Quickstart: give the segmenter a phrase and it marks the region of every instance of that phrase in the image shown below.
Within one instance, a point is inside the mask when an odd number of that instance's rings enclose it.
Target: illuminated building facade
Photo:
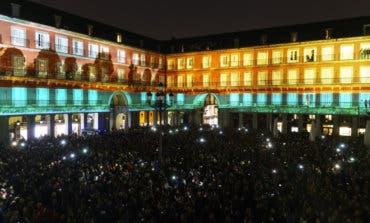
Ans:
[[[13,139],[22,138],[28,139],[45,135],[54,136],[73,133],[80,134],[82,129],[117,129],[158,124],[205,124],[252,129],[267,129],[273,132],[290,132],[316,129],[318,133],[341,135],[356,135],[364,132],[370,95],[370,17],[366,17],[321,23],[216,35],[196,38],[160,41],[101,24],[43,6],[19,0],[1,2],[0,21],[0,141],[7,142],[10,132]],[[161,114],[148,104],[147,98],[148,92],[158,92],[158,83],[164,83],[166,93],[174,93],[174,103]],[[167,95],[166,101],[171,104]]]

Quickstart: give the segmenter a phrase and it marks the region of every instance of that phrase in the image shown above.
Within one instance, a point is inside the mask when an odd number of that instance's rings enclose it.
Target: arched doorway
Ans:
[[[115,93],[112,97],[110,103],[111,112],[110,113],[111,118],[110,119],[110,128],[113,129],[124,129],[129,126],[128,119],[128,104],[126,96],[122,93],[118,92],[120,93]]]
[[[204,103],[204,107],[202,121],[203,124],[216,125],[218,125],[218,106],[216,98],[213,94],[208,94],[205,99]]]

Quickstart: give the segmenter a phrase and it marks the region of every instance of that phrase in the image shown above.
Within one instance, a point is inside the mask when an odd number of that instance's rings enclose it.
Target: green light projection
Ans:
[[[83,99],[83,90],[81,89],[73,89],[73,97],[74,105],[82,105]]]
[[[243,105],[246,106],[252,106],[253,102],[253,94],[249,93],[243,93]]]
[[[98,91],[96,90],[88,90],[88,99],[89,105],[96,105],[98,100]]]
[[[321,93],[320,96],[320,105],[323,106],[332,106],[333,104],[333,94],[331,93]]]
[[[292,106],[298,105],[298,94],[296,93],[288,93],[287,96],[287,105],[294,105]]]
[[[266,105],[267,101],[267,94],[265,93],[257,93],[257,105]]]
[[[274,105],[281,105],[282,103],[282,94],[280,93],[272,93],[271,96],[271,103]]]
[[[49,103],[49,89],[47,88],[36,88],[36,97],[37,105],[40,106],[47,106]]]
[[[233,106],[238,106],[239,104],[239,94],[237,93],[231,93],[230,96],[230,105]]]
[[[67,101],[67,89],[55,89],[55,95],[56,105],[59,106],[65,106]]]
[[[352,94],[350,93],[340,93],[339,96],[339,106],[344,108],[348,108],[352,106]]]
[[[13,106],[17,107],[21,107],[26,106],[27,102],[27,88],[23,87],[13,87],[12,90],[12,102]]]

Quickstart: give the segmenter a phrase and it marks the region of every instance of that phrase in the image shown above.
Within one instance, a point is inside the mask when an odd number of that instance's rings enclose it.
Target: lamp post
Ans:
[[[168,105],[166,101],[166,97],[167,93],[166,93],[164,88],[163,83],[159,83],[158,87],[158,91],[156,94],[155,102],[153,104],[152,101],[152,94],[151,92],[147,92],[147,104],[154,109],[159,112],[159,126],[163,125],[162,124],[163,115],[162,113],[166,111],[169,107],[173,106],[174,102],[174,95],[171,91],[168,95],[170,100],[170,104]],[[162,154],[163,148],[163,139],[162,141],[163,136],[163,134],[160,128],[158,132],[159,136],[159,154],[161,162],[162,164],[163,158],[163,152]]]

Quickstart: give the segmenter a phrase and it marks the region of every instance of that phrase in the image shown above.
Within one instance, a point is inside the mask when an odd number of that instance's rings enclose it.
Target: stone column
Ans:
[[[305,130],[303,117],[305,116],[303,114],[299,114],[298,117],[298,130],[299,132],[303,132]]]
[[[272,113],[269,113],[266,115],[267,125],[266,127],[268,131],[273,132],[273,124]]]
[[[224,110],[220,110],[222,120],[221,118],[221,121],[223,122],[220,123],[222,127],[229,127],[230,125],[230,111],[226,109],[222,109]]]
[[[258,114],[257,113],[253,113],[252,116],[252,124],[253,130],[257,130],[258,128]]]
[[[339,117],[338,115],[334,115],[332,116],[333,120],[333,136],[338,136],[339,134]]]
[[[239,112],[238,126],[239,128],[243,127],[243,122],[244,124],[243,117],[243,113],[241,112]]]
[[[351,132],[353,137],[359,136],[358,135],[359,119],[359,118],[357,115],[356,117],[352,117],[352,128]]]
[[[27,140],[31,140],[35,138],[35,115],[28,115],[27,118]]]
[[[47,115],[46,118],[47,125],[48,131],[48,135],[53,138],[55,138],[55,114],[49,114],[51,115]]]
[[[364,139],[364,143],[366,146],[370,146],[370,120],[367,120],[366,123],[366,127]]]
[[[282,117],[282,134],[287,134],[288,130],[288,121],[287,116],[288,116],[287,114],[283,114]]]
[[[73,122],[72,118],[72,114],[70,113],[66,114],[64,114],[65,125],[67,129],[66,131],[67,135],[71,135],[72,133],[72,122]]]
[[[9,144],[10,135],[9,134],[9,117],[7,116],[0,116],[0,130],[1,128],[0,135],[0,146],[1,144],[5,146]]]

